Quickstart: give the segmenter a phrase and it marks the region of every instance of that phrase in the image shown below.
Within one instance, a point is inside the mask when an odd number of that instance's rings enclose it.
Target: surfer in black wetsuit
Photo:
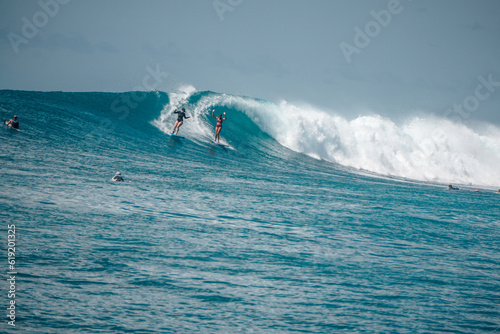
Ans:
[[[448,188],[450,190],[459,190],[459,188],[457,188],[451,185],[449,185]]]
[[[214,142],[215,140],[218,144],[219,142],[219,135],[222,128],[222,122],[226,120],[226,114],[224,111],[224,119],[220,113],[218,117],[216,117],[214,115],[214,111],[216,110],[213,110],[212,113],[212,117],[214,117],[217,121],[216,127],[215,130],[215,137]]]
[[[10,121],[5,120],[4,123],[8,126],[13,127],[11,128],[18,129],[19,127],[19,121],[17,119],[17,115],[14,115],[13,119],[9,120]]]
[[[173,113],[178,114],[178,117],[173,129],[172,134],[177,134],[179,130],[179,128],[183,123],[183,119],[186,119],[191,118],[185,115],[185,110],[186,109],[182,108],[182,111],[180,111],[176,109]]]
[[[124,182],[124,181],[123,177],[122,177],[120,172],[116,172],[115,176],[111,179],[116,182]]]

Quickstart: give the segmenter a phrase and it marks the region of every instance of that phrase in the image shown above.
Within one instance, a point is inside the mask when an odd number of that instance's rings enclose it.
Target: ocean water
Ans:
[[[347,119],[310,107],[188,89],[178,92],[81,93],[0,91],[0,112],[5,120],[17,113],[22,129],[0,129],[0,196],[2,273],[0,305],[8,316],[10,301],[15,300],[15,328],[5,315],[0,323],[0,333],[479,333],[500,333],[500,193],[500,129],[486,123],[474,129],[439,118],[414,118],[401,125],[376,115]],[[179,130],[185,139],[168,137],[176,118],[171,111],[184,106],[191,117]],[[211,110],[228,113],[220,136],[228,149],[212,143],[215,120],[210,115]],[[8,226],[15,225],[15,268],[8,265]],[[15,298],[8,297],[10,271],[15,270]],[[124,183],[110,182],[117,170],[126,178]],[[460,188],[457,192],[446,189],[448,182]]]

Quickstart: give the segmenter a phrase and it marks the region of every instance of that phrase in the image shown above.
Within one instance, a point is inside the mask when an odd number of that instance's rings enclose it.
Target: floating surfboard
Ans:
[[[169,135],[174,138],[178,138],[185,139],[185,137],[178,135],[170,133]]]

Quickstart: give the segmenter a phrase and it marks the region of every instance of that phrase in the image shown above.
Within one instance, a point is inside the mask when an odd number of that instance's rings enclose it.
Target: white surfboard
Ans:
[[[222,143],[218,142],[220,143],[213,141],[216,145],[223,147],[229,147],[229,145]]]
[[[14,128],[14,126],[13,128],[11,124],[7,124],[7,121],[4,121],[4,123],[8,129],[10,129],[20,131],[20,129],[18,128]]]

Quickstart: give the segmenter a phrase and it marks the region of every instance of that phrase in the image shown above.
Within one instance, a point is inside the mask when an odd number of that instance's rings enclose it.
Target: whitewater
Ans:
[[[402,124],[397,124],[378,115],[360,116],[350,120],[308,105],[297,106],[283,101],[278,104],[252,98],[205,92],[191,107],[196,121],[188,131],[198,136],[207,137],[213,130],[207,122],[199,119],[212,107],[220,107],[238,113],[242,113],[263,131],[285,147],[317,159],[321,159],[342,165],[387,176],[423,181],[484,186],[494,189],[500,185],[500,128],[490,124],[477,124],[475,129],[462,124],[454,123],[449,119],[432,116],[412,118]],[[191,86],[186,86],[173,96],[171,104],[164,110],[157,126],[166,133],[171,131],[172,111],[194,96],[201,95]],[[162,126],[161,122],[167,122],[167,126]]]
[[[0,322],[0,332],[47,333],[229,333],[241,332],[278,333],[494,333],[500,331],[500,250],[499,245],[500,201],[500,128],[492,124],[465,125],[422,113],[399,123],[371,112],[348,118],[337,112],[308,105],[204,91],[187,86],[175,92],[75,93],[0,90],[0,112],[5,120],[17,113],[21,130],[0,129],[0,207],[3,262],[0,305],[5,309],[15,300],[15,328],[6,315]],[[179,132],[185,139],[169,137],[177,116],[172,111],[185,107],[188,116]],[[213,144],[215,121],[210,114],[227,114],[220,137],[227,148]],[[16,270],[15,296],[9,298],[9,271]],[[8,235],[15,226],[15,251],[10,250]],[[112,182],[111,177],[120,170],[126,182]],[[11,256],[15,256],[14,268],[7,267]],[[447,190],[450,183],[461,190]]]

